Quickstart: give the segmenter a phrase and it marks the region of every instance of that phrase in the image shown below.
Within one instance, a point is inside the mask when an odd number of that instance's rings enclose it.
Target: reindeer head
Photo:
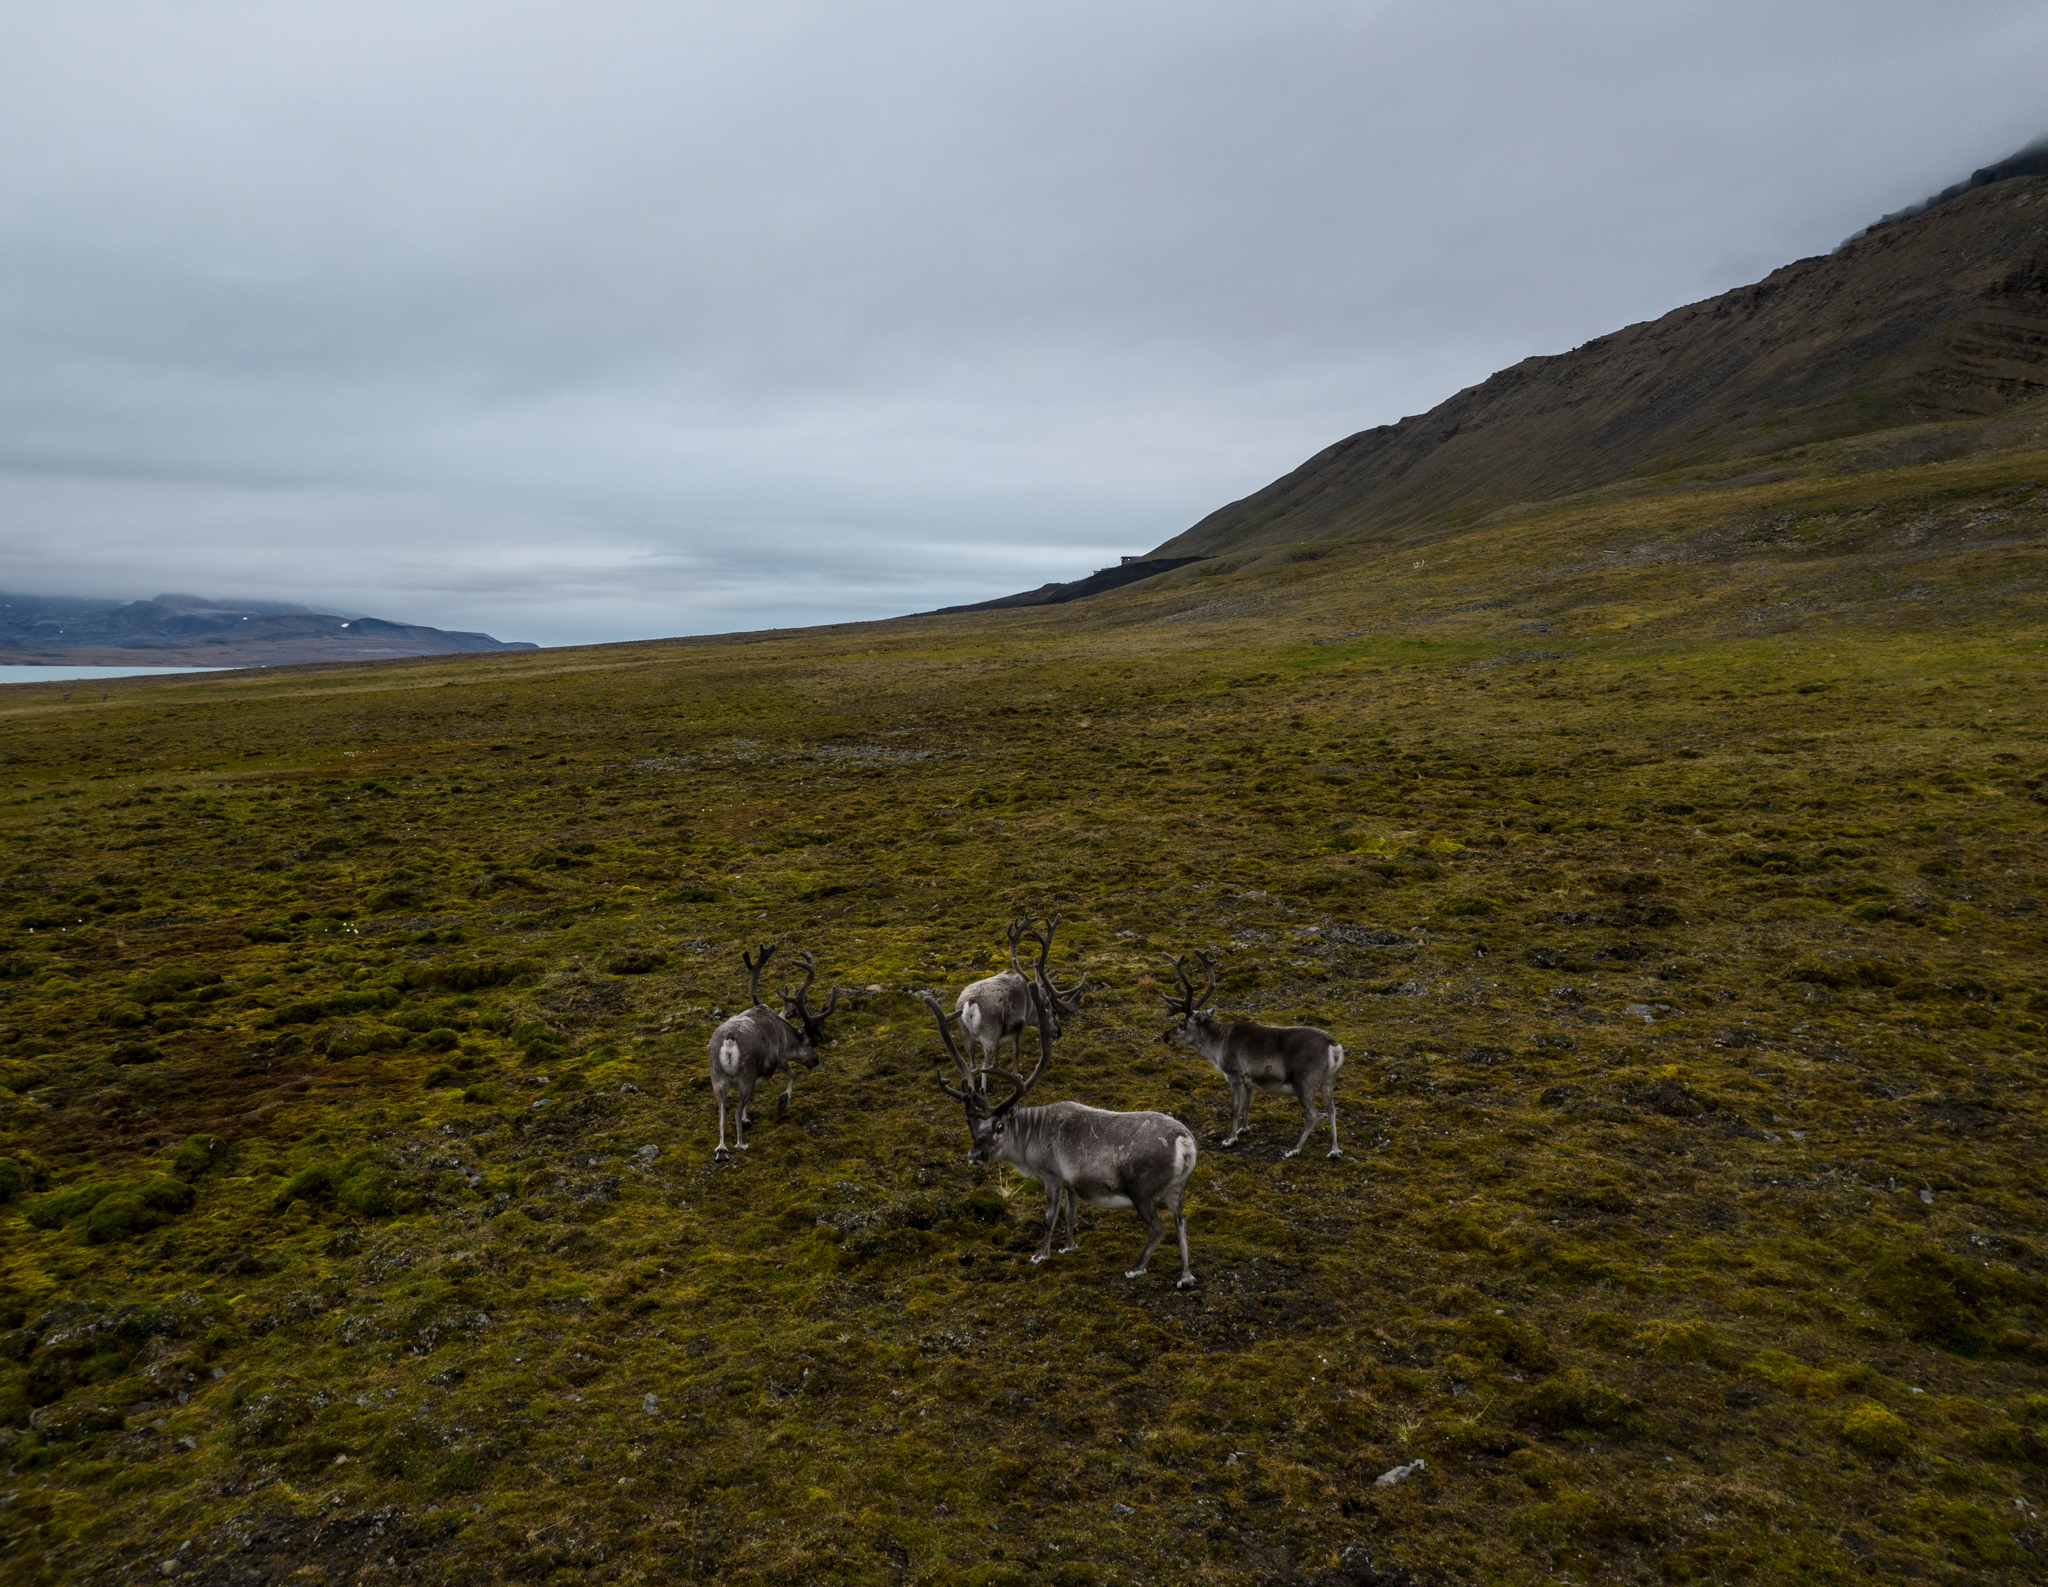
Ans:
[[[1206,985],[1198,997],[1186,972],[1184,958],[1171,958],[1180,995],[1162,994],[1174,1021],[1162,1034],[1161,1041],[1169,1045],[1196,1045],[1196,1027],[1213,1023],[1214,1008],[1202,1009],[1197,1005],[1205,1002],[1215,989],[1216,974],[1207,954],[1199,950],[1195,954],[1206,974]]]
[[[807,1008],[806,997],[816,974],[814,957],[808,950],[799,955],[798,962],[804,971],[804,980],[793,994],[786,988],[781,993],[784,1019],[802,1034],[802,1048],[793,1056],[814,1070],[820,1060],[815,1050],[826,1043],[825,1021],[833,1013],[840,998],[840,989],[833,988],[824,1008],[815,1012]]]
[[[970,1069],[954,1041],[949,1025],[958,1016],[947,1016],[935,995],[928,991],[917,994],[934,1015],[942,1041],[963,1081],[959,1090],[946,1084],[941,1064],[938,1077],[943,1092],[963,1104],[971,1140],[969,1162],[981,1166],[1000,1154],[1004,1134],[1014,1112],[1046,1072],[1052,1053],[1052,1019],[1042,992],[1035,984],[1029,988],[1037,1017],[1041,1054],[1029,1078],[998,1070],[988,1071],[1011,1084],[1014,1092],[1006,1101],[993,1105],[976,1089]]]

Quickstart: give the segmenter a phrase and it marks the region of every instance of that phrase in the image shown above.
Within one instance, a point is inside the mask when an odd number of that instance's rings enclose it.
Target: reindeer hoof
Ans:
[[[1033,1255],[1030,1259],[1031,1265],[1038,1265],[1044,1262],[1047,1258],[1047,1253],[1041,1252]]]
[[[1183,1274],[1176,1283],[1176,1289],[1184,1289],[1193,1287],[1197,1281],[1191,1271]]]
[[[714,1161],[722,1161],[728,1159],[730,1155],[728,1148],[720,1144],[716,1149],[714,1155]]]
[[[1327,1155],[1329,1159],[1340,1159],[1343,1155],[1340,1149],[1333,1148]]]
[[[777,1110],[778,1114],[784,1112],[789,1104],[790,1099],[786,1094],[778,1099]]]
[[[1298,1154],[1298,1148],[1292,1150],[1284,1151],[1281,1155],[1283,1160],[1290,1159]]]
[[[1147,1269],[1142,1267],[1134,1270],[1127,1270],[1124,1276],[1128,1279],[1134,1279],[1145,1276]]]

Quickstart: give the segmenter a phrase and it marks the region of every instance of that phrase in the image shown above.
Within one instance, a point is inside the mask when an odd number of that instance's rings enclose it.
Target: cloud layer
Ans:
[[[1996,158],[2043,130],[2048,14],[2030,0],[1930,8],[1882,0],[1643,5],[780,4],[95,4],[15,9],[0,95],[0,587],[130,598],[173,587],[301,601],[557,644],[880,615],[1009,592],[1150,547],[1349,431],[1419,411],[1497,368],[1752,279]]]

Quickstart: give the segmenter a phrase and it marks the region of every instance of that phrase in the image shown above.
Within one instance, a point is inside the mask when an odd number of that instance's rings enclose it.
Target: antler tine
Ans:
[[[1012,972],[1022,974],[1018,959],[1019,942],[1029,923],[1028,916],[1024,919],[1013,920],[1007,928],[1008,953]]]
[[[1038,946],[1038,961],[1035,974],[1041,978],[1046,974],[1051,946],[1051,933],[1049,928],[1044,934],[1040,933],[1027,916],[1025,934]],[[1058,917],[1054,916],[1051,922],[1055,925]]]
[[[750,1005],[759,1005],[759,981],[761,973],[775,949],[774,943],[757,948],[755,957],[749,958],[743,949],[742,957],[748,971]]]
[[[1044,995],[1035,982],[1030,988],[1040,1039],[1040,1058],[1029,1077],[1021,1077],[1010,1071],[992,1071],[1015,1087],[1012,1097],[992,1111],[999,1114],[1013,1111],[1039,1082],[1048,1068],[1052,1054],[1052,1037],[1051,1018]]]
[[[937,999],[928,989],[915,994],[924,1003],[934,1016],[942,1042],[960,1072],[965,1089],[957,1092],[945,1084],[941,1070],[940,1085],[954,1099],[972,1103],[979,1102],[975,1096],[971,1073],[953,1040],[949,1027],[949,1017],[944,1012]]]
[[[1172,996],[1162,993],[1170,1008],[1178,1009],[1184,1012],[1192,1012],[1193,1004],[1193,991],[1184,969],[1184,957],[1169,956],[1168,960],[1173,966],[1175,976],[1182,996],[1177,1000]]]
[[[814,956],[808,949],[799,954],[798,962],[805,972],[803,981],[792,1000],[786,990],[783,995],[786,1001],[790,1001],[796,1012],[801,1016],[806,1014],[805,999],[808,991],[815,978],[816,969]]]
[[[1200,961],[1206,973],[1206,985],[1199,1001],[1206,1004],[1215,990],[1217,976],[1215,968],[1207,952],[1203,950],[1197,950],[1195,955]]]

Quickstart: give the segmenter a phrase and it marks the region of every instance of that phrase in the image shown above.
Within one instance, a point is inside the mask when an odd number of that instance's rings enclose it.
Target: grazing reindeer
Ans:
[[[1162,1034],[1163,1043],[1195,1047],[1228,1081],[1232,1097],[1232,1128],[1220,1144],[1229,1148],[1247,1132],[1254,1089],[1294,1096],[1306,1115],[1303,1133],[1282,1157],[1291,1158],[1301,1150],[1321,1118],[1315,1104],[1319,1096],[1327,1104],[1331,1138],[1330,1158],[1340,1158],[1334,1086],[1345,1059],[1343,1047],[1325,1030],[1305,1026],[1274,1027],[1247,1021],[1218,1022],[1213,1008],[1199,1011],[1196,1005],[1215,991],[1216,973],[1206,953],[1197,952],[1208,981],[1198,1000],[1180,959],[1172,960],[1181,996],[1164,998],[1177,1021]]]
[[[1041,1056],[1028,1079],[1006,1071],[993,1071],[1014,1086],[1010,1099],[993,1107],[976,1087],[967,1061],[953,1042],[948,1017],[930,992],[919,994],[936,1019],[942,1042],[964,1080],[957,1091],[938,1076],[943,1091],[963,1104],[972,1142],[969,1161],[985,1165],[992,1157],[1042,1181],[1047,1191],[1045,1239],[1031,1262],[1038,1264],[1049,1256],[1063,1201],[1067,1210],[1067,1237],[1062,1252],[1078,1250],[1078,1203],[1135,1209],[1146,1222],[1148,1236],[1137,1266],[1126,1273],[1128,1279],[1142,1276],[1165,1231],[1158,1210],[1163,1203],[1172,1215],[1183,1265],[1176,1288],[1192,1287],[1183,1197],[1198,1158],[1194,1133],[1173,1117],[1154,1112],[1113,1112],[1067,1101],[1036,1107],[1019,1107],[1046,1071],[1051,1059],[1054,1021],[1041,989],[1030,986]]]
[[[1053,1034],[1060,1034],[1062,1020],[1077,1013],[1087,986],[1086,974],[1076,985],[1062,992],[1050,978],[1048,967],[1052,938],[1062,915],[1049,916],[1043,935],[1033,928],[1031,916],[1012,922],[1007,931],[1011,969],[964,987],[956,1000],[955,1011],[964,1035],[980,1048],[981,1063],[975,1069],[979,1089],[986,1093],[986,1075],[1006,1041],[1012,1045],[1014,1062],[1021,1069],[1021,1035],[1033,1017],[1032,991],[1035,983],[1054,1021]],[[1018,942],[1027,936],[1038,946],[1038,960],[1028,976],[1019,965]]]
[[[824,1021],[835,1009],[840,993],[835,987],[824,1009],[811,1014],[804,999],[816,975],[813,956],[807,951],[798,956],[806,977],[793,996],[786,990],[782,994],[784,1012],[779,1015],[759,1001],[759,978],[775,947],[769,945],[759,948],[755,957],[741,956],[748,970],[750,1007],[724,1021],[715,1030],[708,1045],[712,1084],[719,1108],[719,1140],[714,1159],[729,1157],[725,1139],[728,1091],[735,1095],[734,1142],[740,1150],[748,1149],[742,1132],[752,1121],[748,1106],[759,1081],[780,1071],[787,1081],[778,1103],[778,1112],[787,1107],[793,1091],[793,1061],[815,1070],[819,1061],[815,1048],[825,1041]]]

